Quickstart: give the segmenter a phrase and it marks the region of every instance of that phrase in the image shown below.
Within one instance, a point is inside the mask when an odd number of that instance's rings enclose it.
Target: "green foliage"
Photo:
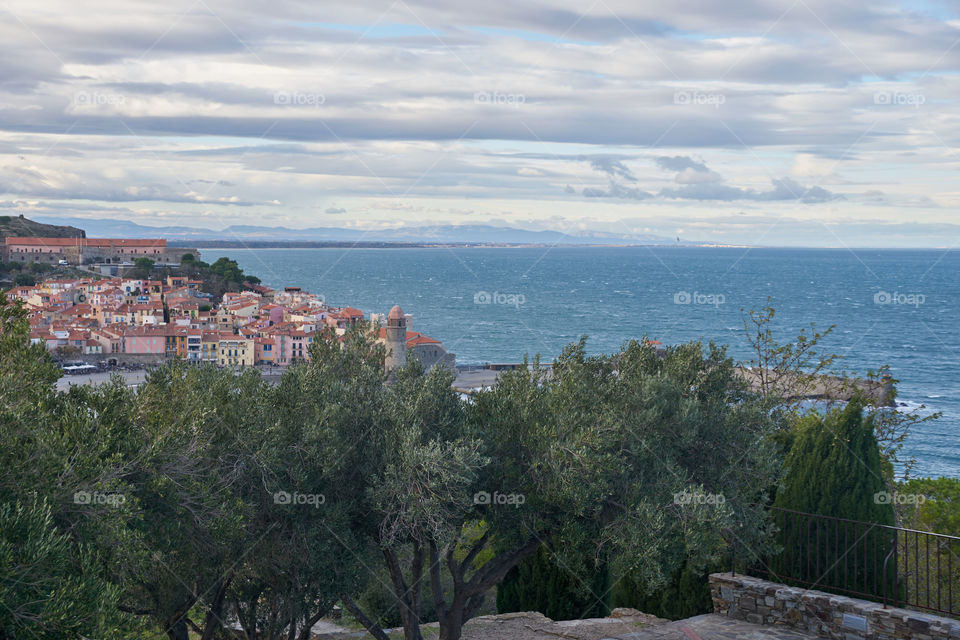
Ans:
[[[903,526],[919,530],[960,537],[960,479],[946,477],[914,479],[901,484],[898,489],[899,493],[907,498],[900,507],[900,516]]]
[[[853,401],[842,409],[836,409],[823,416],[816,414],[806,416],[797,423],[795,439],[785,462],[786,474],[773,506],[783,509],[888,526],[895,524],[894,510],[887,493],[882,460],[875,436],[871,417],[864,417],[862,405]],[[839,525],[831,521],[821,521],[781,512],[777,517],[783,532],[783,552],[771,563],[776,572],[815,584],[822,582],[882,596],[882,580],[878,578],[880,564],[851,561],[875,553],[883,559],[892,548],[892,538],[888,530],[844,525],[844,534],[849,529],[849,543],[838,549]]]
[[[606,565],[596,568],[583,576],[578,575],[557,561],[551,554],[547,546],[543,544],[538,552],[511,569],[497,589],[497,613],[506,613],[518,611],[539,611],[551,619],[558,620],[604,617],[610,612],[605,599],[609,589],[609,577]]]
[[[875,499],[877,494],[886,490],[879,450],[873,431],[872,418],[864,417],[862,405],[853,402],[843,409],[836,409],[823,416],[815,414],[804,417],[796,424],[796,438],[785,461],[786,473],[781,490],[773,503],[776,507],[817,514],[888,525],[895,523],[891,506]]]
[[[610,593],[611,607],[631,607],[658,617],[676,620],[713,612],[713,607],[708,577],[711,571],[726,569],[725,565],[717,565],[711,568],[697,568],[688,562],[679,570],[674,573],[669,583],[658,589],[648,589],[627,577],[617,582]]]
[[[37,280],[33,275],[29,273],[24,273],[22,272],[17,274],[14,278],[14,284],[17,286],[32,286],[36,285]]]
[[[260,280],[243,272],[236,261],[225,257],[220,258],[212,264],[196,259],[191,254],[185,254],[181,261],[180,269],[173,270],[175,273],[202,280],[203,284],[202,289],[212,294],[215,301],[221,299],[225,292],[234,292],[242,290],[246,283],[257,284]]]
[[[771,435],[784,429],[764,401],[746,390],[724,350],[693,343],[668,349],[663,359],[649,345],[633,342],[611,356],[587,356],[584,340],[567,348],[549,371],[533,361],[528,369],[504,373],[499,384],[464,401],[451,387],[452,373],[411,361],[389,385],[383,372],[384,348],[367,328],[357,327],[340,337],[329,327],[316,336],[309,361],[291,367],[274,387],[252,370],[240,374],[175,361],[153,371],[136,391],[118,379],[99,387],[74,386],[64,394],[54,390],[59,371],[41,345],[31,346],[24,310],[0,300],[0,502],[10,504],[0,542],[3,553],[33,553],[43,594],[24,591],[2,596],[64,618],[64,593],[70,593],[82,634],[95,637],[106,624],[132,637],[131,613],[174,640],[186,640],[192,629],[204,640],[225,636],[223,620],[237,620],[249,637],[309,637],[309,628],[341,597],[361,594],[381,619],[395,608],[411,639],[418,639],[420,621],[436,617],[444,640],[457,640],[463,623],[481,610],[488,593],[548,539],[553,553],[531,562],[552,577],[540,578],[568,612],[606,589],[606,569],[654,592],[688,567],[701,567],[737,551],[766,548],[765,487],[777,485],[780,459]],[[212,278],[238,278],[236,263],[219,260],[208,268]],[[393,605],[365,584],[378,577],[389,584]],[[722,495],[723,501],[683,502],[676,495]],[[110,497],[108,504],[74,499],[82,492]],[[39,548],[11,551],[25,539],[38,540]],[[570,577],[590,578],[582,592]],[[382,574],[367,571],[379,560]],[[569,570],[555,573],[544,562]]]
[[[210,266],[210,272],[214,274],[222,276],[227,279],[233,281],[240,281],[243,275],[236,261],[225,257],[221,257]]]
[[[83,391],[58,396],[54,384],[61,374],[42,345],[29,345],[29,327],[21,304],[12,304],[0,293],[0,506],[0,605],[0,637],[75,637],[80,633],[94,637],[125,638],[133,626],[131,619],[118,611],[119,589],[109,578],[109,567],[118,556],[111,551],[121,540],[129,513],[128,509],[78,500],[77,494],[92,490],[111,496],[124,486],[114,459],[104,450],[112,445],[113,436],[108,426],[109,412],[98,413],[98,407],[78,401]]]
[[[181,263],[190,263],[195,262],[196,259],[194,255],[190,253],[184,253],[181,257]]]
[[[922,602],[937,602],[943,609],[956,610],[960,605],[960,542],[954,539],[960,536],[960,479],[942,477],[915,479],[902,483],[897,489],[897,506],[903,527],[941,534],[945,537],[922,537],[911,545],[911,537],[909,533],[902,537],[901,543],[913,557],[900,556],[900,571],[910,595]]]
[[[103,570],[89,548],[76,545],[67,534],[60,532],[54,523],[50,506],[44,501],[28,498],[28,502],[0,503],[0,604],[0,637],[78,637],[82,635],[119,640],[128,637],[129,622],[117,608],[119,589],[105,579]]]
[[[155,261],[146,257],[139,257],[134,259],[134,267],[130,274],[133,277],[142,279],[149,278],[155,267]]]
[[[662,360],[650,345],[632,342],[615,355],[587,357],[583,340],[565,350],[549,372],[534,361],[529,368],[504,373],[494,388],[475,393],[466,405],[450,390],[450,375],[436,368],[426,373],[415,363],[398,372],[396,384],[386,388],[387,412],[376,431],[387,434],[385,451],[367,447],[384,465],[373,465],[368,489],[376,522],[369,534],[383,551],[404,625],[412,635],[422,612],[423,573],[450,572],[452,591],[433,595],[443,638],[459,638],[460,625],[477,611],[487,592],[524,559],[537,553],[543,540],[551,540],[552,562],[569,570],[564,577],[597,575],[594,558],[609,558],[611,575],[626,576],[657,590],[689,561],[699,567],[730,552],[731,545],[765,549],[765,488],[776,484],[780,455],[769,436],[781,428],[763,401],[748,393],[723,350],[694,343],[670,349]],[[721,495],[722,501],[684,503],[675,498],[678,493]],[[542,589],[567,590],[542,577]]]
[[[222,617],[223,593],[239,563],[258,533],[249,526],[250,506],[241,497],[249,478],[246,473],[256,473],[255,461],[245,441],[263,428],[265,385],[255,373],[236,376],[231,372],[210,367],[191,367],[181,362],[173,362],[150,373],[138,392],[134,415],[130,416],[132,435],[144,441],[144,451],[132,462],[136,486],[133,493],[143,515],[132,527],[144,551],[120,578],[129,586],[127,600],[131,608],[147,611],[161,629],[185,628],[187,611],[199,604],[211,623]]]
[[[370,433],[379,407],[378,389],[382,368],[374,360],[355,363],[357,375],[347,378],[329,374],[330,359],[311,367],[303,364],[292,367],[276,387],[267,387],[262,402],[267,411],[263,426],[243,437],[263,475],[252,479],[244,491],[245,502],[253,507],[249,519],[255,552],[248,554],[227,596],[250,637],[281,637],[292,624],[299,637],[306,638],[318,617],[327,614],[343,593],[359,593],[368,577],[365,568],[373,563],[367,541],[358,536],[369,515],[362,487],[371,458],[361,444],[378,436]]]

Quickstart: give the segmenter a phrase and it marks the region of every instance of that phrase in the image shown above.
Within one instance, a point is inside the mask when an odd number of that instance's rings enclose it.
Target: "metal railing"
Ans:
[[[880,602],[887,606],[907,607],[960,618],[960,537],[939,534],[772,507],[771,514],[776,527],[775,542],[783,548],[779,554],[748,564],[744,573],[776,582]]]

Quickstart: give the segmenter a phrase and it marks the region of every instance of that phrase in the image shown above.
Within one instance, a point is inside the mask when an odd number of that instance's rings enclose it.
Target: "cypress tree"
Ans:
[[[537,611],[554,620],[563,620],[608,616],[609,608],[603,599],[608,592],[608,572],[606,565],[579,578],[570,568],[561,565],[545,546],[541,546],[538,552],[511,569],[497,589],[497,613],[507,613],[521,611]]]
[[[895,525],[895,517],[883,473],[882,460],[870,417],[865,417],[860,402],[851,402],[845,408],[833,410],[825,415],[813,414],[802,418],[796,426],[795,437],[786,458],[786,474],[773,506],[791,511],[774,511],[774,518],[781,531],[782,553],[770,563],[774,579],[785,581],[793,580],[815,589],[865,596],[882,596],[884,592],[883,577],[886,560],[887,594],[890,596],[896,569],[889,558],[895,539],[892,530],[872,525]],[[793,512],[828,516],[843,520],[814,518]]]
[[[677,620],[714,612],[708,576],[712,571],[723,570],[721,566],[698,568],[688,562],[675,572],[669,584],[657,590],[651,590],[629,577],[620,578],[611,592],[611,607],[630,607],[661,618]]]

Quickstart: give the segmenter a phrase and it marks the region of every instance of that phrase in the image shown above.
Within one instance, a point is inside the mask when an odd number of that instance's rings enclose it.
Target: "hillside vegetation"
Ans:
[[[51,225],[33,221],[22,216],[0,216],[0,238],[13,237],[36,237],[67,238],[86,237],[84,230],[70,226]]]

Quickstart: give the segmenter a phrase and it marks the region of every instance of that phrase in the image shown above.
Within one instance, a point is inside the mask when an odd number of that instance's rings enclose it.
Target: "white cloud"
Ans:
[[[0,202],[42,202],[89,212],[104,206],[110,215],[188,220],[201,215],[224,221],[274,219],[308,225],[321,202],[337,199],[356,220],[415,221],[430,201],[447,203],[437,220],[473,222],[496,211],[545,221],[568,206],[597,220],[619,220],[630,206],[691,216],[725,216],[727,207],[760,206],[784,212],[797,189],[806,215],[835,220],[835,212],[899,222],[908,206],[913,225],[938,224],[958,200],[950,186],[959,163],[960,121],[957,116],[960,21],[918,13],[890,0],[851,6],[823,0],[726,3],[680,0],[667,6],[618,0],[587,6],[572,0],[544,0],[534,8],[521,4],[483,5],[412,0],[389,7],[367,0],[332,7],[322,3],[267,6],[248,0],[208,3],[209,11],[186,0],[160,5],[140,0],[94,0],[80,8],[63,0],[38,4],[16,0],[4,6],[16,18],[0,22],[6,54],[0,77]]]

